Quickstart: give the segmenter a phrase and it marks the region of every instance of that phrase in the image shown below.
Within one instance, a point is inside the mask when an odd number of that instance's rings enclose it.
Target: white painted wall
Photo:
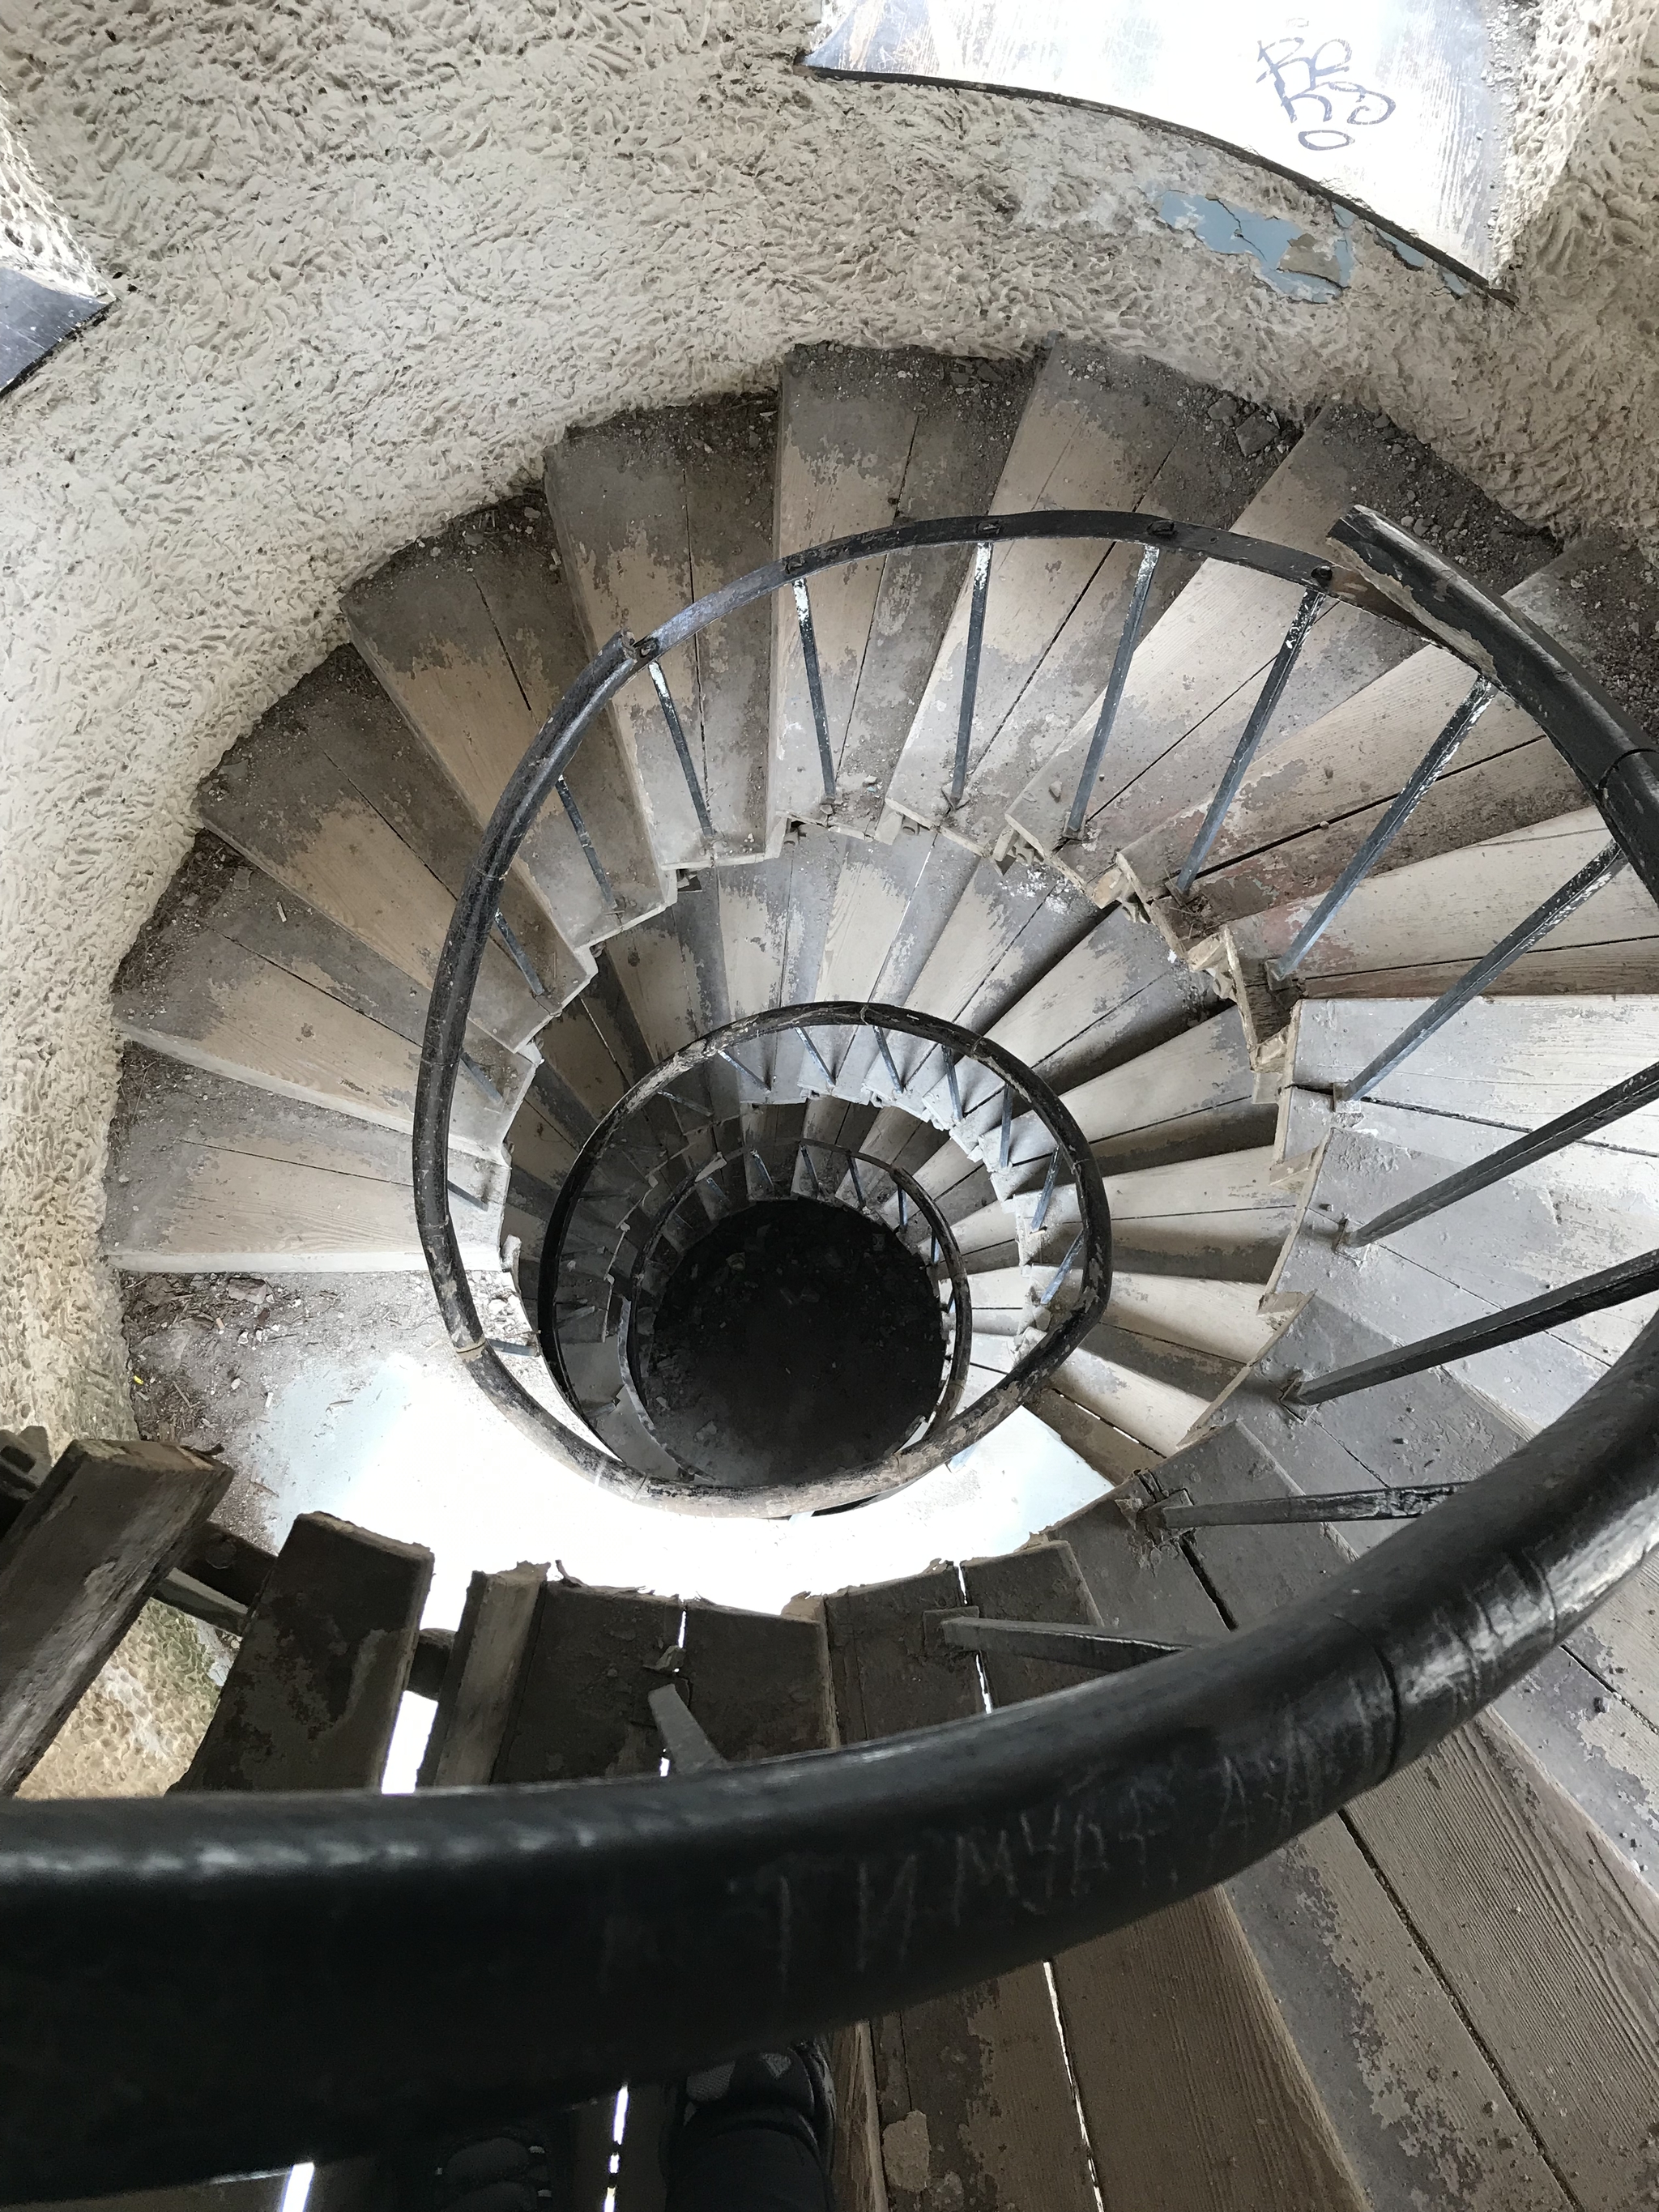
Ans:
[[[1651,534],[1659,509],[1654,335],[1659,271],[1659,52],[1629,72],[1522,246],[1511,304],[1452,295],[1362,234],[1352,289],[1334,306],[1294,303],[1153,219],[1146,188],[1210,192],[1331,234],[1328,210],[1222,157],[1107,117],[951,92],[817,84],[793,71],[810,21],[784,0],[0,0],[0,73],[34,163],[121,304],[0,407],[0,1418],[88,1429],[128,1425],[114,1303],[96,1260],[100,1157],[117,1064],[104,1006],[115,964],[185,846],[198,775],[338,635],[341,586],[423,529],[531,478],[544,443],[571,422],[769,378],[788,344],[825,338],[1001,351],[1058,328],[1143,348],[1294,414],[1336,392],[1385,408],[1528,518]]]

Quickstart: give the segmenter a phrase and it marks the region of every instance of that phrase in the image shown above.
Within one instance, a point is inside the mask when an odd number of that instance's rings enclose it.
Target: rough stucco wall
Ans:
[[[17,1793],[24,1798],[163,1795],[184,1774],[204,1734],[228,1664],[223,1655],[210,1656],[210,1640],[193,1621],[164,1606],[148,1604]]]
[[[104,1008],[114,966],[188,841],[192,785],[226,746],[339,636],[337,596],[349,579],[447,515],[531,480],[544,443],[573,421],[769,378],[787,346],[814,338],[1012,350],[1058,328],[1142,348],[1294,414],[1339,392],[1384,408],[1528,518],[1650,534],[1659,511],[1651,308],[1659,268],[1659,56],[1632,73],[1522,249],[1513,307],[1450,295],[1431,272],[1409,272],[1364,234],[1352,288],[1333,307],[1293,303],[1152,219],[1146,186],[1209,192],[1330,233],[1321,204],[1204,149],[1099,115],[944,91],[815,84],[792,70],[811,25],[785,0],[411,0],[392,11],[335,0],[0,0],[0,72],[35,164],[121,300],[115,315],[0,404],[0,1403],[9,1421],[107,1431],[127,1424],[116,1303],[96,1261],[100,1153],[117,1064]]]

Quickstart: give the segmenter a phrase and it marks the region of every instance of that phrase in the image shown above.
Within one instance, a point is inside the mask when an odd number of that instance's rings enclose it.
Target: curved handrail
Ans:
[[[1043,1956],[1230,1877],[1426,1750],[1523,1674],[1659,1547],[1659,1322],[1566,1416],[1302,1601],[1246,1633],[1014,1708],[897,1739],[687,1778],[432,1793],[8,1803],[0,1816],[0,2191],[14,2201],[160,2185],[368,2149],[403,2135],[482,2121],[896,2008]],[[445,942],[423,1053],[415,1163],[420,1226],[452,1335],[504,1410],[443,1204],[445,1140],[465,1013],[501,876],[580,732],[641,661],[617,638],[567,694],[502,795]],[[1650,884],[1659,874],[1651,814],[1610,795],[1651,771],[1650,750],[1614,712],[1631,744],[1607,761],[1575,690],[1540,675],[1534,717],[1606,803],[1619,839]],[[1440,592],[1443,567],[1398,532],[1388,558],[1424,629],[1477,667],[1504,611],[1461,578],[1455,604]],[[1112,517],[1112,533],[1148,542],[1149,523]]]
[[[1091,1149],[1069,1111],[1048,1085],[1006,1049],[957,1024],[878,1001],[814,1001],[746,1016],[695,1040],[635,1084],[594,1126],[567,1173],[548,1221],[539,1278],[538,1339],[551,1354],[557,1346],[556,1303],[562,1244],[591,1176],[611,1142],[635,1114],[701,1066],[750,1039],[797,1029],[870,1029],[918,1037],[963,1061],[970,1060],[987,1068],[1041,1120],[1077,1191],[1082,1237],[1080,1294],[1073,1311],[974,1405],[875,1463],[806,1483],[726,1489],[705,1476],[696,1485],[696,1507],[757,1514],[799,1512],[872,1498],[902,1487],[989,1435],[1079,1346],[1105,1308],[1110,1291],[1110,1220],[1104,1185]],[[625,1469],[629,1482],[660,1503],[690,1502],[688,1489]],[[562,1443],[568,1432],[543,1413]],[[582,1410],[565,1384],[560,1384],[576,1411]],[[550,1369],[557,1379],[558,1362],[550,1356]]]

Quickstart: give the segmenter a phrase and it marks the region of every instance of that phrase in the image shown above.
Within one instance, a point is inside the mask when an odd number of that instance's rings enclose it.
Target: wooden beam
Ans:
[[[181,1554],[230,1483],[230,1470],[173,1445],[103,1439],[71,1444],[18,1513],[0,1546],[0,1790],[13,1791],[28,1774],[133,1621],[147,1598]]]
[[[912,2008],[872,2024],[874,2068],[887,2198],[893,2212],[928,2212],[947,2202],[962,2203],[980,2212],[1096,2212],[1087,2157],[1044,1970],[1035,1966]],[[854,1742],[969,1716],[983,1709],[972,1655],[947,1651],[926,1626],[928,1613],[960,1608],[964,1601],[955,1570],[943,1568],[906,1581],[832,1595],[826,1606],[837,1715],[843,1740]],[[950,2191],[953,2176],[964,2195]]]
[[[248,1618],[239,1651],[202,1744],[179,1789],[255,1790],[372,1788],[378,1786],[410,1668],[433,1565],[430,1551],[363,1530],[327,1515],[309,1513],[298,1517]]]
[[[437,1709],[417,1778],[420,1788],[453,1787],[488,1784],[502,1747],[547,1572],[547,1565],[522,1564],[495,1574],[474,1573],[437,1703]]]

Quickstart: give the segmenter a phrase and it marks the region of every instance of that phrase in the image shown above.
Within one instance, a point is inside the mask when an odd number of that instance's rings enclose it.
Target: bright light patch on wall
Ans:
[[[315,2172],[314,2165],[305,2162],[292,2168],[286,2178],[280,2205],[280,2212],[305,2212]]]
[[[0,104],[0,393],[18,381],[67,337],[102,314],[111,302],[94,268],[74,240],[23,150],[3,106]]]
[[[1254,10],[1227,0],[854,0],[807,61],[817,71],[877,78],[901,78],[1038,94],[1110,108],[1167,124],[1264,162],[1384,222],[1388,228],[1487,281],[1496,277],[1512,238],[1510,155],[1522,39],[1506,0],[1326,0],[1310,12],[1273,5]]]

